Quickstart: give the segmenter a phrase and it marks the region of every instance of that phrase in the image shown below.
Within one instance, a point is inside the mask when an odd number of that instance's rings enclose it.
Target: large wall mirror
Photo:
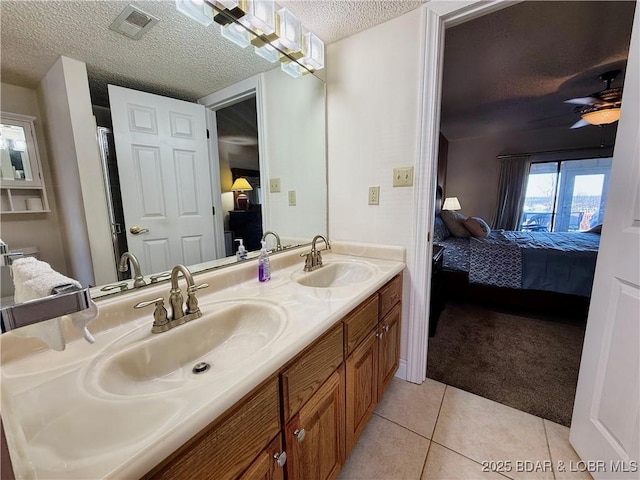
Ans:
[[[38,2],[2,1],[2,82],[40,91],[42,80],[62,55],[86,64],[92,111],[98,127],[96,136],[103,161],[100,174],[110,187],[104,191],[110,214],[104,218],[112,235],[113,257],[106,274],[93,262],[95,284],[125,281],[129,273],[117,272],[117,260],[124,251],[135,251],[146,277],[170,268],[177,262],[168,253],[169,235],[175,235],[184,259],[196,271],[234,263],[238,240],[242,238],[250,251],[259,247],[259,240],[266,231],[276,231],[283,246],[306,244],[317,233],[327,234],[325,107],[325,82],[311,74],[295,79],[282,72],[279,66],[255,54],[253,45],[243,49],[223,38],[218,24],[205,27],[176,12],[174,1],[131,2],[132,6],[153,19],[151,27],[137,40],[121,34],[113,23],[129,5],[120,1],[60,1]],[[168,170],[158,164],[140,131],[161,126],[157,119],[146,115],[157,106],[166,101],[167,125],[172,132],[156,146],[171,144],[174,161],[178,150],[185,152],[193,149],[183,141],[193,127],[205,155],[198,161],[186,154]],[[196,204],[204,216],[195,223],[210,223],[211,235],[199,237],[199,232],[181,236],[180,232],[193,226],[172,226],[162,240],[152,237],[158,227],[153,222],[173,208],[182,218],[194,213]],[[204,112],[204,124],[190,121],[188,104]],[[95,221],[96,208],[88,208],[85,201],[84,213],[75,220]],[[172,194],[160,176],[160,169],[178,190]],[[64,191],[55,191],[59,209],[65,209]],[[246,179],[251,190],[234,188],[238,179]],[[119,288],[106,291],[96,288],[96,297],[119,292]],[[142,205],[137,212],[128,206],[132,200]],[[269,248],[275,248],[275,236],[268,236]],[[63,168],[51,158],[51,170]],[[123,124],[139,132],[122,132]],[[12,219],[2,219],[3,231]],[[60,226],[69,229],[69,219]]]

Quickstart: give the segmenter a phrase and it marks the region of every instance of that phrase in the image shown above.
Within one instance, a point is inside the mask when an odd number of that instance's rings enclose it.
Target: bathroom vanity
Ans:
[[[251,262],[197,275],[196,281],[212,285],[198,294],[202,317],[163,333],[151,335],[152,313],[131,308],[138,302],[169,294],[166,283],[98,302],[100,316],[89,326],[97,339],[94,345],[87,344],[67,325],[67,336],[77,336],[62,353],[43,348],[40,341],[11,333],[2,335],[2,416],[17,478],[253,478],[278,479],[310,479],[336,478],[399,364],[403,258],[403,248],[333,242],[331,253],[324,252],[324,266],[314,272],[303,272],[300,254],[306,247],[272,257],[272,281],[260,285],[256,278],[257,263]],[[209,365],[201,372],[195,371],[202,362]]]

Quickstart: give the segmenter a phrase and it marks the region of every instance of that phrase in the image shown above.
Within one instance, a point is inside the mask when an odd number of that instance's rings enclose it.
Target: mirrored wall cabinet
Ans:
[[[19,213],[41,213],[50,211],[45,187],[41,173],[41,166],[34,128],[35,117],[3,112],[1,112],[0,123],[0,214]]]

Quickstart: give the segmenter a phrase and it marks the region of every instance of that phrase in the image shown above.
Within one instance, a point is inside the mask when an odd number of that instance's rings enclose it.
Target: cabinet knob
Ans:
[[[303,441],[306,435],[306,432],[304,428],[302,429],[296,429],[293,433],[299,443]]]
[[[274,458],[276,462],[277,466],[283,468],[286,463],[287,459],[287,455],[285,451],[282,451],[284,452],[274,454]]]
[[[390,327],[388,326],[390,325],[385,325],[382,327],[384,332],[388,332]]]
[[[375,335],[380,339],[382,339],[384,335],[384,332],[380,332]]]

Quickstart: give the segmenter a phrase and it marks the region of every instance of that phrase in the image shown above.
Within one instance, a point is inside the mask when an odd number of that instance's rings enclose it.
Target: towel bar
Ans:
[[[0,309],[0,313],[2,332],[6,332],[18,328],[48,320],[87,309],[92,305],[89,288],[79,289],[73,286],[69,285],[57,287],[54,291],[58,293],[41,298],[32,300]]]

